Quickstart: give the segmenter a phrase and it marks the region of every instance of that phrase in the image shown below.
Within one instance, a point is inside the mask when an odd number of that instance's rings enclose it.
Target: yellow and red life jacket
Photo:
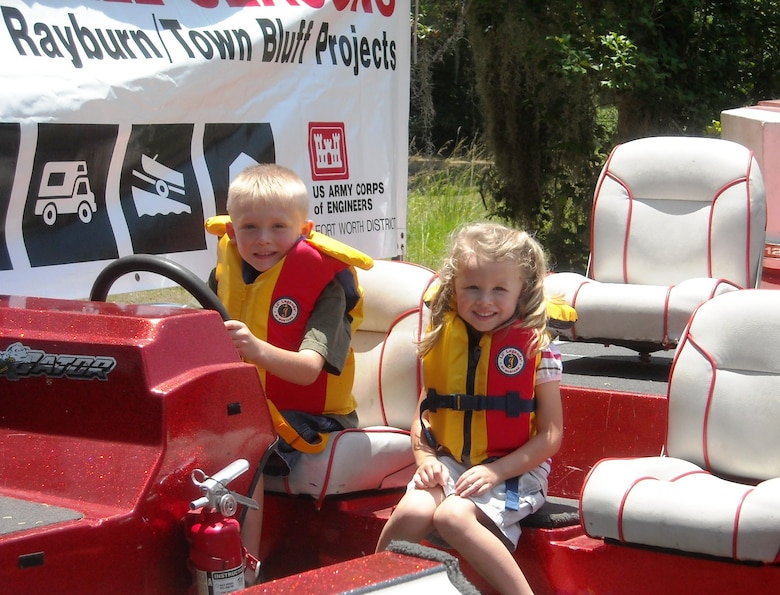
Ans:
[[[261,274],[250,284],[245,283],[242,274],[243,262],[237,249],[225,232],[226,217],[222,216],[207,221],[206,230],[220,236],[216,271],[217,293],[232,318],[242,320],[256,337],[285,349],[297,351],[305,334],[305,328],[320,294],[327,284],[336,278],[343,284],[347,298],[347,307],[354,331],[362,320],[363,299],[354,267],[371,268],[373,262],[370,257],[338,241],[316,232],[300,240],[280,262]],[[340,375],[329,374],[324,369],[312,385],[304,386],[285,381],[258,367],[262,383],[267,396],[279,410],[295,410],[315,414],[345,415],[355,410],[356,402],[352,394],[354,374],[354,353],[350,347],[349,355]]]
[[[492,458],[504,456],[521,446],[536,433],[534,391],[537,367],[541,357],[540,353],[529,357],[529,348],[534,339],[534,331],[516,326],[481,335],[478,345],[469,343],[469,335],[465,322],[454,312],[447,312],[441,337],[423,359],[424,381],[429,393],[421,405],[421,411],[428,411],[430,430],[437,443],[461,463],[475,465]]]

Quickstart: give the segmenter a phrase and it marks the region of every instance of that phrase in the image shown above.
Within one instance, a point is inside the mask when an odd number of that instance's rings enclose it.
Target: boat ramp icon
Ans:
[[[133,176],[147,183],[147,189],[132,185],[132,195],[137,212],[139,216],[149,216],[171,214],[191,213],[191,207],[185,203],[170,197],[171,193],[185,195],[185,183],[183,174],[158,162],[156,156],[152,158],[146,155],[141,155],[141,163],[143,171],[133,170]]]
[[[83,161],[53,161],[45,163],[34,211],[36,215],[42,216],[44,222],[50,226],[54,225],[59,215],[77,213],[80,220],[84,223],[89,223],[97,209],[95,196],[91,189],[87,173],[87,163]]]

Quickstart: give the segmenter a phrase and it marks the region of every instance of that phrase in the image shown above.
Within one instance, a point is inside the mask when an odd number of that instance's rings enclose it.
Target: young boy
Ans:
[[[308,192],[302,180],[291,169],[271,164],[248,167],[229,186],[227,204],[228,216],[211,217],[205,224],[209,232],[220,236],[217,265],[213,277],[217,293],[232,318],[224,323],[242,359],[256,365],[281,438],[265,472],[287,474],[303,451],[314,452],[324,447],[327,433],[358,425],[355,400],[351,393],[354,376],[354,357],[350,344],[352,333],[362,318],[362,294],[358,286],[354,266],[367,269],[374,265],[371,258],[335,240],[313,231],[313,221],[308,219]],[[259,511],[248,510],[242,529],[242,538],[249,553],[258,558],[262,523],[263,482],[261,476],[253,495],[260,505]]]

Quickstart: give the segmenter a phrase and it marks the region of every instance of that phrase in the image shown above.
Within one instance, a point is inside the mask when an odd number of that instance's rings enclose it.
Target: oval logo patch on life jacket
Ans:
[[[525,366],[525,356],[521,350],[515,347],[506,347],[499,352],[496,358],[496,366],[504,375],[513,376],[522,372]]]
[[[281,324],[288,324],[294,321],[298,317],[299,311],[298,303],[291,298],[287,297],[282,297],[275,301],[271,309],[274,320]]]

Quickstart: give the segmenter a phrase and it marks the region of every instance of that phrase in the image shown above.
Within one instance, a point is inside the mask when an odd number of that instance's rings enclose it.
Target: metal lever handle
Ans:
[[[209,505],[211,508],[218,509],[228,517],[235,513],[237,503],[255,509],[259,509],[259,505],[255,500],[236,493],[226,488],[229,483],[249,469],[249,462],[244,459],[238,459],[209,478],[201,469],[194,469],[191,474],[192,481],[205,495],[189,503],[192,510]]]

